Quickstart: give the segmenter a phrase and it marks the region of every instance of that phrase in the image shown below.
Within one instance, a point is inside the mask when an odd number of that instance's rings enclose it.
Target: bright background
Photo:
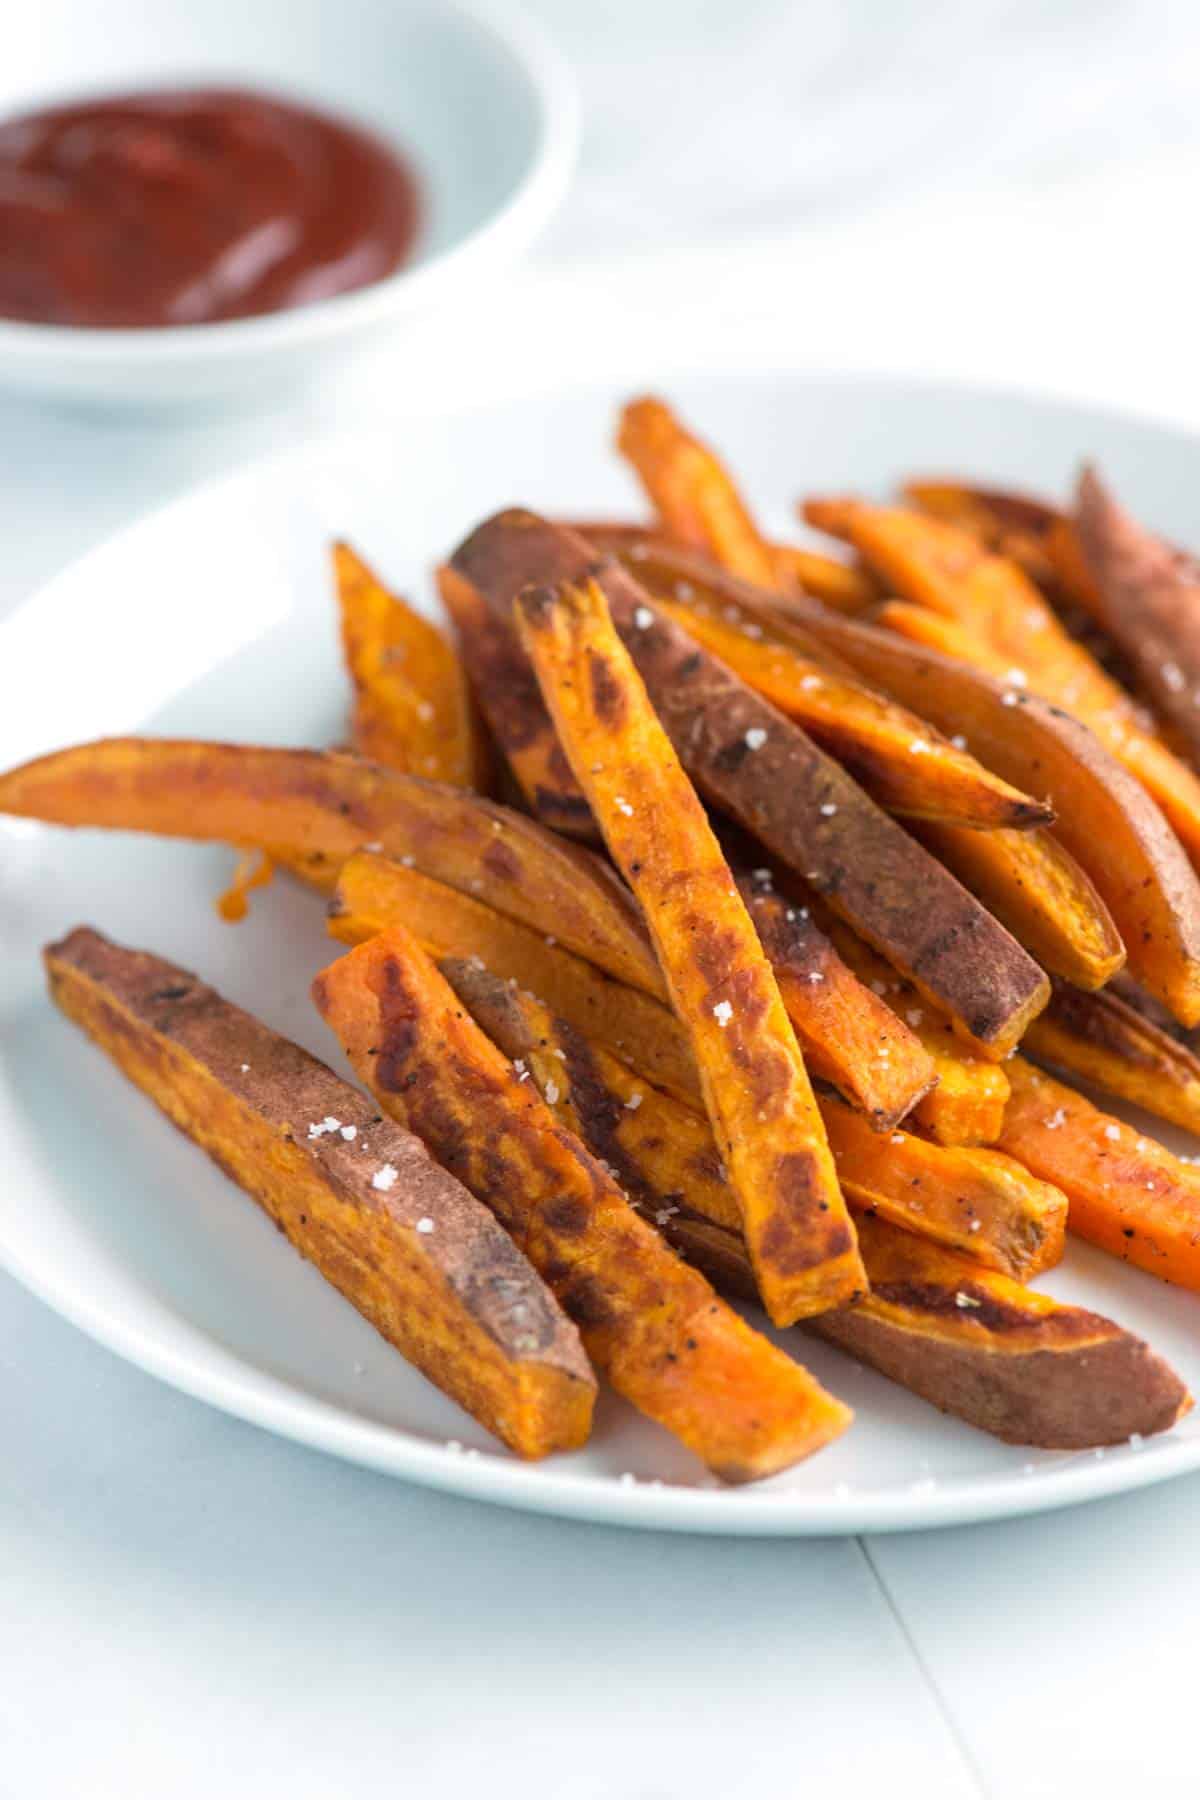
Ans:
[[[284,1444],[196,1405],[116,1362],[0,1277],[0,1797],[387,1796],[547,1795],[547,1800],[738,1800],[803,1792],[1021,1800],[1194,1791],[1194,1659],[1200,1603],[1200,1479],[1048,1519],[906,1539],[786,1544],[656,1538],[513,1516],[409,1489]],[[0,402],[0,607],[137,510],[256,451],[436,396],[447,379],[499,393],[556,375],[616,379],[634,360],[728,354],[957,373],[1088,394],[1200,424],[1195,353],[1195,198],[1200,167],[1200,16],[1193,7],[1130,0],[945,4],[530,0],[577,67],[588,117],[575,193],[527,271],[473,315],[433,320],[333,390],[274,399],[251,419],[192,418],[169,425],[52,415]]]

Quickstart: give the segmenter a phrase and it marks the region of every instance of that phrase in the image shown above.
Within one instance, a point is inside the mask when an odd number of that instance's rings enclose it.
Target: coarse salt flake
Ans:
[[[961,1309],[979,1308],[982,1304],[978,1299],[960,1289],[955,1295],[955,1305]]]
[[[744,740],[747,748],[752,751],[757,751],[766,744],[768,733],[763,727],[751,727],[744,733]]]
[[[921,738],[914,738],[909,746],[909,753],[916,755],[932,753],[929,742]]]
[[[726,1027],[732,1018],[733,1010],[732,1005],[728,1000],[717,1002],[713,1007],[713,1015],[722,1028]]]
[[[426,1235],[433,1233],[435,1229],[435,1222],[430,1216],[423,1216],[417,1220],[415,1229],[419,1234]]]
[[[635,1111],[641,1106],[644,1097],[640,1090],[629,1095],[624,1104],[626,1110]]]
[[[632,817],[634,813],[634,808],[626,799],[620,796],[616,796],[613,803],[618,811],[627,817]]]
[[[1176,693],[1180,692],[1186,684],[1184,675],[1178,665],[1172,662],[1165,662],[1161,668],[1161,674],[1164,682],[1169,691]]]
[[[358,1128],[352,1124],[341,1126],[340,1134],[343,1139],[348,1142],[352,1142],[357,1136]]]
[[[968,741],[964,735],[957,734],[951,737],[950,741],[953,747],[960,751],[966,751],[968,747]]]
[[[416,710],[419,718],[424,722],[430,721],[434,715],[434,709],[431,703],[427,701],[418,702]]]
[[[1111,1141],[1119,1141],[1121,1134],[1121,1130],[1119,1126],[1115,1124],[1107,1124],[1104,1129],[1104,1136]]]
[[[244,1073],[249,1072],[251,1066],[247,1063],[243,1062],[240,1066],[240,1072]]]
[[[560,1097],[560,1090],[556,1082],[549,1080],[545,1083],[544,1096],[548,1104],[552,1106],[556,1104]]]
[[[823,685],[822,678],[814,674],[808,674],[801,678],[800,685],[803,691],[811,691]]]
[[[324,1136],[341,1130],[341,1121],[333,1116],[326,1116],[322,1121],[310,1123],[308,1134],[309,1141],[314,1141]]]
[[[1002,679],[1011,687],[1023,687],[1027,685],[1027,675],[1022,669],[1013,667],[1007,671]]]
[[[645,630],[650,628],[654,621],[654,615],[651,609],[645,606],[638,606],[635,611],[634,618],[635,627],[640,630]]]
[[[1002,696],[1002,704],[1007,707],[1012,707],[1018,705],[1018,696],[1010,687]]]
[[[398,1179],[398,1171],[395,1166],[389,1163],[385,1163],[372,1175],[372,1187],[376,1190],[385,1192],[391,1189]]]
[[[819,807],[819,811],[822,817],[830,818],[836,815],[838,809],[836,804],[831,802],[825,802]]]

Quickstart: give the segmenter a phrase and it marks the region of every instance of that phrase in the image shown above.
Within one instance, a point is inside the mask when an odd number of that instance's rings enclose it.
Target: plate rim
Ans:
[[[770,1481],[743,1488],[674,1485],[625,1475],[614,1479],[516,1459],[504,1450],[459,1451],[411,1430],[370,1420],[296,1386],[262,1366],[210,1340],[212,1353],[166,1342],[145,1324],[131,1324],[117,1312],[91,1300],[85,1288],[31,1258],[0,1232],[0,1265],[36,1298],[104,1348],[190,1397],[297,1444],[436,1490],[520,1510],[594,1523],[708,1535],[798,1537],[903,1532],[1035,1515],[1147,1487],[1200,1469],[1200,1437],[1077,1455],[1025,1478],[1018,1472],[968,1475],[943,1488],[916,1481],[909,1490],[848,1487],[831,1498],[789,1492]],[[127,543],[148,529],[169,528],[171,518],[262,481],[278,480],[361,449],[365,438],[388,435],[390,421],[381,417],[364,433],[341,429],[248,459],[137,514],[45,580],[0,623],[0,655],[18,623],[53,609],[61,584],[77,584],[98,562],[121,555]],[[1153,432],[1199,450],[1200,432],[1134,409],[1096,404],[1072,395],[957,377],[871,368],[818,369],[801,365],[774,370],[790,379],[956,394],[985,401],[999,397]],[[690,373],[707,382],[763,379],[771,370],[734,361]],[[521,397],[505,396],[446,407],[451,418],[521,406]],[[610,394],[616,382],[570,383],[576,393]]]

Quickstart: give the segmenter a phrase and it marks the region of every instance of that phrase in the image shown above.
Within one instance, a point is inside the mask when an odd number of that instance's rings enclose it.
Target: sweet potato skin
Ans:
[[[994,776],[919,718],[854,681],[830,674],[786,643],[748,636],[733,623],[692,605],[684,607],[657,598],[656,604],[755,690],[803,728],[818,745],[837,760],[879,805],[903,817],[940,821],[982,831],[1003,827],[1020,830],[1052,821],[1052,809]]]
[[[345,662],[354,686],[353,737],[356,749],[384,765],[471,789],[485,786],[490,763],[474,717],[462,668],[451,646],[434,626],[389,590],[347,543],[336,542],[332,554]]]
[[[123,738],[71,747],[0,775],[0,810],[64,825],[105,827],[266,848],[274,861],[328,892],[344,860],[367,843],[453,887],[477,895],[504,913],[556,936],[572,950],[647,992],[661,991],[661,979],[643,922],[625,887],[602,861],[513,811],[446,784],[432,783],[350,755],[167,739]]]
[[[980,759],[1019,786],[1040,786],[1055,805],[1057,836],[1088,874],[1108,908],[1126,946],[1129,970],[1184,1023],[1200,1022],[1200,888],[1180,844],[1158,808],[1127,771],[1078,720],[1033,695],[1006,686],[975,669],[875,628],[831,615],[807,619],[805,627],[858,667],[865,678],[947,729],[962,731]]]
[[[700,1078],[678,1024],[670,1009],[546,938],[467,894],[459,894],[415,870],[366,851],[345,862],[329,907],[329,933],[343,944],[361,944],[393,925],[404,925],[435,960],[442,956],[473,957],[509,981],[518,981],[538,994],[580,1030],[621,1055],[627,1039],[637,1044],[637,1063],[654,1083],[700,1106]]]
[[[651,606],[646,593],[616,565],[599,566],[587,542],[529,513],[511,511],[485,522],[453,553],[452,564],[503,613],[529,582],[597,579],[657,711],[690,775],[714,803],[738,819],[781,860],[802,874],[866,938],[915,981],[987,1055],[1004,1056],[1048,997],[1048,984],[1033,962],[969,895],[801,731]],[[760,749],[750,753],[746,732],[767,734]],[[910,904],[914,891],[924,895],[921,909]]]
[[[451,568],[443,565],[436,573],[441,602],[456,627],[460,654],[475,698],[534,816],[547,826],[572,837],[594,842],[598,835],[588,804],[565,758],[534,677],[511,626],[493,612],[475,589]]]
[[[666,1232],[680,1207],[724,1229],[741,1231],[738,1206],[708,1124],[681,1102],[655,1092],[618,1059],[591,1044],[535,997],[466,962],[442,963],[443,972],[478,1023],[509,1056],[522,1060],[560,1118],[615,1170],[627,1192],[650,1210]],[[979,1151],[945,1151],[901,1131],[878,1138],[860,1115],[828,1095],[819,1102],[846,1196],[856,1215],[881,1216],[897,1226],[968,1255],[972,1261],[1014,1276],[1033,1274],[1053,1265],[1061,1256],[1067,1207],[1064,1197],[1003,1156]]]
[[[1109,1445],[1167,1430],[1191,1408],[1192,1398],[1174,1371],[1147,1344],[1099,1314],[1059,1303],[950,1252],[874,1221],[864,1221],[861,1239],[872,1282],[870,1298],[860,1307],[823,1316],[810,1324],[821,1335],[938,1406],[1007,1442],[1063,1450]]]
[[[804,1064],[773,973],[712,829],[613,625],[603,593],[593,583],[579,589],[567,583],[556,589],[527,589],[517,598],[516,623],[567,754],[613,855],[643,906],[671,1001],[692,1045],[708,1114],[742,1208],[743,1227],[764,1304],[777,1325],[850,1299],[864,1284],[853,1236]]]
[[[1200,1057],[1113,992],[1089,994],[1058,981],[1049,1008],[1027,1033],[1023,1048],[1035,1059],[1136,1105],[1191,1132],[1200,1133]]]
[[[1057,1447],[1084,1447],[1168,1427],[1190,1403],[1180,1382],[1146,1347],[1111,1323],[1019,1287],[972,1259],[923,1241],[869,1216],[861,1228],[873,1289],[853,1310],[828,1312],[806,1326],[929,1400],[1010,1441]],[[617,1170],[624,1187],[667,1238],[724,1290],[752,1300],[757,1295],[748,1257],[736,1227],[738,1214],[703,1121],[672,1100],[660,1106],[615,1059],[594,1051],[536,1001],[461,961],[445,970],[467,1007],[508,1055],[522,1058],[561,1119]],[[1089,1347],[1100,1351],[1099,1386],[1092,1380]],[[983,1232],[968,1239],[978,1249]]]
[[[1068,1195],[1069,1229],[1111,1254],[1177,1285],[1200,1291],[1200,1174],[1161,1146],[1103,1112],[1071,1088],[1017,1056],[1009,1066],[1012,1091],[999,1146],[1045,1180],[1052,1181]]]
[[[1024,945],[1046,971],[1090,990],[1102,988],[1124,965],[1127,951],[1109,912],[1089,876],[1052,833],[1040,830],[976,832],[939,823],[916,826],[916,834]]]
[[[261,1205],[294,1245],[409,1360],[523,1457],[577,1446],[587,1438],[596,1384],[573,1325],[491,1216],[406,1131],[379,1117],[372,1104],[316,1060],[221,998],[194,976],[154,956],[123,949],[82,927],[44,953],[53,999],[172,1120]],[[390,1165],[393,1184],[377,1189],[372,1177]]]
[[[797,1365],[760,1338],[718,1300],[702,1275],[680,1262],[630,1205],[612,1177],[550,1114],[523,1069],[514,1068],[475,1025],[436,969],[403,927],[392,928],[329,967],[314,983],[314,1000],[385,1111],[401,1115],[447,1166],[498,1214],[575,1320],[591,1358],[626,1398],[675,1434],[727,1481],[747,1481],[778,1471],[823,1446],[847,1427],[851,1414]]]
[[[1101,622],[1132,663],[1158,714],[1168,723],[1173,738],[1194,766],[1200,756],[1200,566],[1146,530],[1118,503],[1093,468],[1085,468],[1080,478],[1076,501],[1075,527],[1083,557],[1100,603]]]

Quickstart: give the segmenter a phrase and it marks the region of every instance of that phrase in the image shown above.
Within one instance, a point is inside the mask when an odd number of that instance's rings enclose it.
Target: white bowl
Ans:
[[[158,86],[218,83],[263,88],[337,111],[384,134],[412,157],[423,187],[424,217],[413,259],[401,271],[367,288],[302,308],[245,320],[180,328],[93,330],[0,320],[0,385],[66,401],[137,406],[220,400],[268,382],[307,377],[320,361],[360,349],[414,309],[475,291],[483,304],[484,280],[529,244],[562,196],[570,178],[579,133],[573,80],[559,56],[528,24],[457,0],[107,0],[95,9],[83,0],[41,0],[6,19],[6,54],[0,61],[0,117],[75,96]]]

